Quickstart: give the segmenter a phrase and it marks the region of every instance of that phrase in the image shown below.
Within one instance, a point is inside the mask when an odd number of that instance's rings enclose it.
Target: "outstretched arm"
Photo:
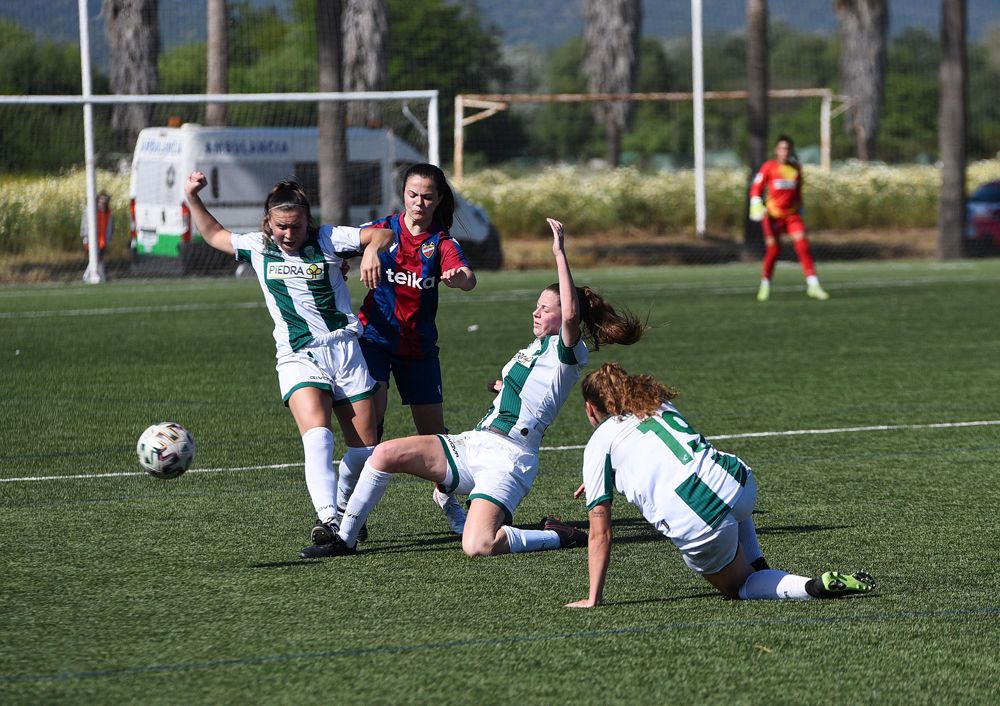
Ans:
[[[611,501],[604,501],[595,506],[589,513],[588,563],[589,573],[589,595],[587,599],[573,602],[565,606],[572,608],[589,608],[603,604],[603,593],[607,570],[609,565],[612,539],[611,518]]]
[[[213,248],[230,255],[235,255],[232,243],[232,233],[223,227],[207,209],[200,198],[199,193],[207,184],[207,179],[201,171],[194,171],[188,177],[184,188],[188,204],[194,224],[206,242]]]
[[[562,322],[560,335],[564,346],[571,348],[576,345],[580,337],[580,315],[576,289],[564,248],[564,227],[562,223],[552,218],[546,218],[553,234],[553,240],[552,249],[555,260],[558,277]]]
[[[477,280],[473,271],[468,267],[461,267],[443,271],[441,275],[441,282],[451,288],[457,288],[466,291],[470,291],[476,286]]]

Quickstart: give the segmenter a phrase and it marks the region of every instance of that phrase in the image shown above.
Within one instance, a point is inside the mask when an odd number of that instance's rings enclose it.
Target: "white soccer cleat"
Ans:
[[[464,509],[458,501],[451,495],[442,492],[435,487],[433,494],[434,501],[441,508],[448,520],[450,526],[453,533],[460,535],[463,533],[467,515]]]

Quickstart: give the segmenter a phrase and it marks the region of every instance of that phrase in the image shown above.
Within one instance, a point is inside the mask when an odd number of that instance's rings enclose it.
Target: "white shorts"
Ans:
[[[438,434],[449,466],[447,481],[439,486],[443,492],[465,494],[470,501],[477,498],[494,503],[504,511],[506,524],[511,524],[515,510],[530,490],[538,471],[538,455],[503,436],[487,431],[469,431],[456,435]]]
[[[338,337],[331,337],[324,341],[314,341],[303,348],[279,358],[276,365],[282,399],[286,406],[292,394],[301,387],[315,387],[330,392],[335,406],[347,404],[373,396],[377,388],[377,384],[369,373],[356,335],[346,333]]]
[[[757,488],[752,472],[748,472],[746,482],[736,503],[722,522],[717,528],[692,540],[671,539],[681,552],[684,561],[695,573],[712,574],[720,571],[735,559],[739,544],[739,524],[750,517],[756,502]],[[666,535],[664,526],[656,528]]]

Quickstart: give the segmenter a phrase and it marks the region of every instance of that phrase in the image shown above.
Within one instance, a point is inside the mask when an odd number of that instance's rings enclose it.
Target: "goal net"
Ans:
[[[0,96],[0,120],[12,129],[4,132],[6,186],[0,198],[0,281],[58,280],[180,273],[233,269],[232,261],[208,249],[192,227],[184,204],[183,183],[191,169],[203,170],[210,179],[204,200],[223,224],[234,230],[259,230],[264,199],[276,180],[295,179],[305,187],[317,219],[322,210],[318,185],[318,114],[321,101],[342,106],[345,117],[347,157],[346,186],[350,222],[360,223],[398,208],[401,173],[415,161],[439,162],[437,91],[400,91],[396,92],[116,96]],[[110,203],[110,217],[99,213],[94,224],[98,246],[91,254],[89,225],[85,216],[88,199],[87,166],[92,168],[93,197],[104,192]],[[209,105],[224,107],[224,126],[205,126]],[[88,163],[85,136],[88,121],[92,127],[92,157]],[[93,119],[84,119],[88,102]]]

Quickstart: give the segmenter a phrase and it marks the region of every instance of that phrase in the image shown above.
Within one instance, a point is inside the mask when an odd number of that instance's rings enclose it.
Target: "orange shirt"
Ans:
[[[791,164],[782,164],[776,160],[768,160],[761,167],[755,176],[750,189],[750,197],[763,197],[767,208],[769,217],[774,218],[781,218],[798,212],[801,202],[801,194],[802,178],[800,168]]]

